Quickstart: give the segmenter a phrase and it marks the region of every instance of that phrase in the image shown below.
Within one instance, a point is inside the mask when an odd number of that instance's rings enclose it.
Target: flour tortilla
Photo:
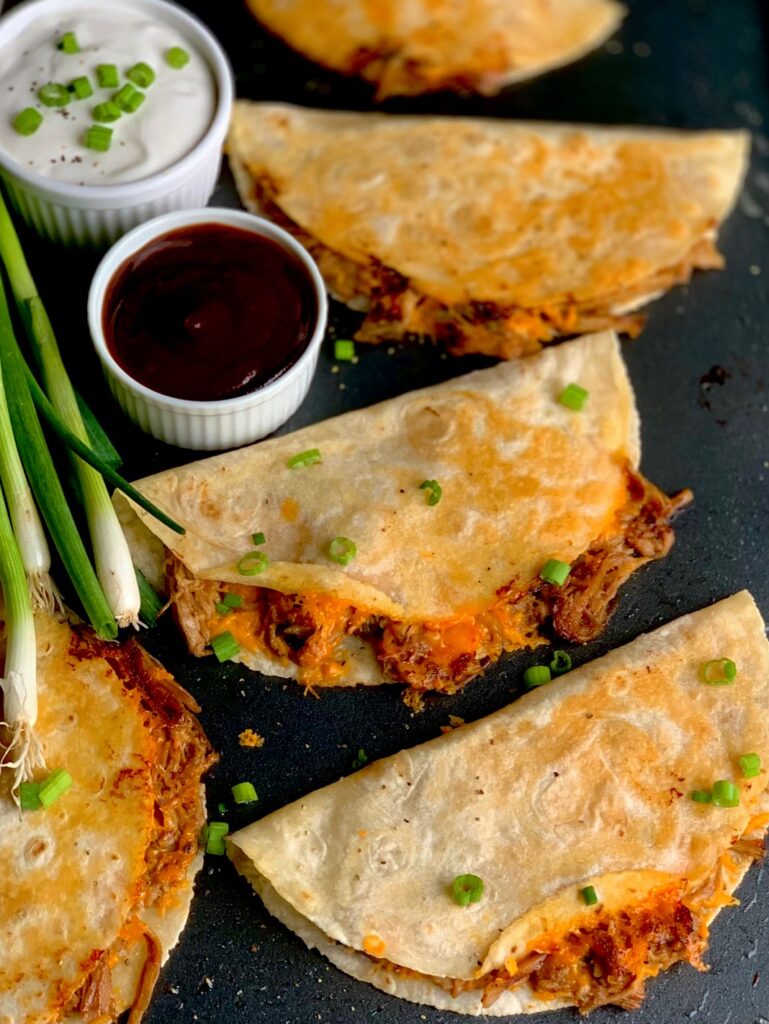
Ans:
[[[263,210],[266,190],[270,206],[311,247],[334,255],[330,263],[316,252],[330,288],[356,308],[367,308],[376,289],[370,268],[381,266],[407,283],[416,295],[445,306],[457,323],[456,310],[480,303],[518,314],[516,330],[526,332],[525,315],[577,309],[585,324],[599,316],[620,318],[689,275],[693,266],[718,266],[715,235],[736,202],[745,172],[750,136],[740,131],[687,132],[665,129],[612,127],[424,116],[395,116],[322,111],[286,105],[241,101],[235,104],[227,148],[242,200],[253,211]],[[496,355],[520,354],[514,348],[507,352],[501,338]],[[578,323],[571,333],[585,333]]]
[[[73,777],[73,786],[48,809],[20,813],[10,797],[10,777],[0,774],[0,861],[4,866],[4,883],[0,898],[0,1023],[9,1024],[81,1023],[81,1014],[64,1012],[71,997],[80,990],[101,951],[110,951],[133,912],[158,936],[164,962],[184,927],[192,900],[194,879],[203,862],[200,854],[192,859],[180,884],[170,893],[162,911],[151,902],[137,910],[137,895],[145,870],[145,853],[153,830],[154,796],[150,766],[156,755],[150,725],[155,714],[138,678],[123,679],[97,652],[73,653],[73,634],[68,624],[37,614],[39,719],[36,727],[49,771],[64,767]],[[129,947],[111,970],[116,1014],[132,1004],[146,955],[145,944],[141,939]],[[202,825],[205,820],[204,792],[200,784],[196,813]],[[183,691],[169,689],[169,709]]]
[[[321,64],[345,73],[357,73],[378,85],[378,98],[400,93],[418,93],[442,88],[471,89],[492,94],[511,82],[524,80],[573,62],[601,44],[618,28],[626,9],[614,0],[517,0],[513,4],[498,0],[327,0],[321,4],[303,0],[247,0],[255,16],[297,50]]]
[[[165,554],[170,550],[195,578],[253,584],[286,593],[325,593],[398,620],[444,619],[485,609],[511,579],[526,588],[550,557],[571,563],[612,524],[627,495],[625,465],[637,467],[640,456],[638,414],[616,336],[605,333],[420,390],[264,442],[142,479],[135,486],[188,529],[181,537],[116,494],[115,498],[136,564],[161,589]],[[367,644],[350,637],[342,685],[383,682],[382,673]],[[234,566],[258,531],[265,533],[270,566],[256,577],[242,577]],[[296,677],[297,665],[242,648],[234,659],[269,674]],[[584,410],[577,415],[556,400],[569,382],[580,382],[591,394]],[[328,542],[338,536],[353,538],[358,555],[345,567],[328,559]],[[323,463],[296,470],[285,465],[293,455],[316,447],[321,451]],[[443,491],[439,505],[429,507],[419,486],[426,478],[440,481]]]
[[[511,955],[520,959],[538,934],[564,935],[601,910],[613,913],[667,883],[684,884],[689,900],[723,862],[726,892],[733,892],[751,862],[745,854],[727,852],[736,837],[766,830],[756,816],[767,810],[766,790],[769,759],[769,650],[762,620],[749,593],[745,592],[677,620],[529,694],[495,714],[369,766],[266,817],[230,837],[230,855],[278,917],[347,973],[403,998],[465,1013],[505,1014],[546,1009],[564,1003],[540,1002],[527,982],[511,990],[484,1012],[478,991],[453,999],[434,979],[472,979],[501,967]],[[688,798],[692,789],[709,788],[715,779],[733,779],[741,789],[740,807],[728,809],[699,804]],[[484,899],[468,908],[455,906],[448,891],[454,876],[471,871],[484,879]],[[735,659],[739,673],[732,687],[704,685],[698,671],[705,660],[724,657]],[[741,780],[737,757],[748,751],[759,753],[764,770],[756,779]],[[423,976],[416,978],[392,974],[376,961],[379,956]],[[584,906],[579,890],[593,884],[601,902],[596,910]],[[362,952],[372,934],[383,945],[376,958]],[[703,903],[706,921],[718,910]]]

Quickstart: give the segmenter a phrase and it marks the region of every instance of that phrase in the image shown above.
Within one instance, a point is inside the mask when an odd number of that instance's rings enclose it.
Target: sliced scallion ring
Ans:
[[[241,557],[237,564],[237,570],[240,575],[249,576],[256,575],[264,571],[269,566],[269,560],[266,554],[260,551],[249,551]]]
[[[190,61],[190,56],[188,52],[181,47],[176,46],[168,49],[165,54],[165,59],[169,66],[177,70],[182,68]]]
[[[322,462],[322,457],[319,449],[311,449],[300,453],[288,459],[286,464],[288,468],[293,469],[320,463]]]
[[[727,658],[711,659],[703,663],[700,668],[700,674],[702,681],[709,685],[730,685],[735,679],[737,675],[737,667],[734,661]]]
[[[210,644],[217,659],[221,663],[231,660],[240,650],[240,646],[233,636],[231,632],[226,631],[211,638]]]
[[[463,874],[458,876],[453,880],[451,888],[452,894],[456,903],[461,906],[466,907],[473,903],[479,902],[483,896],[484,884],[481,878],[473,874]]]
[[[19,112],[13,120],[13,126],[16,132],[23,136],[29,136],[35,133],[39,128],[43,121],[43,117],[38,110],[32,107],[28,107]]]
[[[725,808],[738,807],[740,802],[740,794],[738,786],[730,780],[718,780],[713,784],[712,791],[712,803],[716,806]]]
[[[328,555],[330,559],[342,565],[348,565],[356,556],[357,552],[357,548],[354,542],[348,538],[344,537],[336,537],[330,543],[328,549]]]
[[[71,96],[69,91],[66,86],[60,83],[56,83],[50,82],[39,88],[37,94],[40,100],[45,106],[52,107],[61,107],[65,106],[70,102]]]
[[[569,672],[572,668],[572,660],[569,654],[561,650],[554,652],[553,658],[549,664],[550,671],[554,675],[559,675]]]
[[[435,480],[425,480],[419,485],[419,489],[427,491],[427,505],[432,506],[437,505],[442,496],[442,486]]]

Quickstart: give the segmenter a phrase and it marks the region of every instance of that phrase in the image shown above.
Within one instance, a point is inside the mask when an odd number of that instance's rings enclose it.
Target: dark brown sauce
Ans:
[[[247,230],[210,222],[175,230],[153,240],[119,267],[108,285],[103,310],[103,328],[109,351],[121,367],[138,382],[162,394],[187,400],[219,400],[249,393],[277,378],[296,362],[311,338],[318,316],[315,289],[307,271],[282,245]]]

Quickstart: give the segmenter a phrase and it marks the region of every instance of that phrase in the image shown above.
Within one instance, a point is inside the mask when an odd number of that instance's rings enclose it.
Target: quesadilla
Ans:
[[[689,132],[454,118],[348,114],[242,101],[235,104],[228,145],[230,161],[244,205],[286,227],[313,253],[332,295],[368,314],[355,338],[366,343],[423,335],[436,338],[456,354],[475,352],[507,358],[533,351],[553,339],[611,328],[635,336],[644,324],[636,309],[675,285],[688,281],[694,268],[715,269],[724,265],[715,245],[717,230],[735,203],[745,171],[749,137],[743,132]]]
[[[510,84],[573,62],[600,45],[616,30],[626,11],[616,0],[516,0],[515,4],[497,0],[328,0],[324,4],[305,0],[247,0],[252,11],[263,24],[297,50],[318,63],[345,74],[358,75],[377,86],[377,99],[399,94],[416,94],[444,89],[491,94]]]
[[[136,565],[158,586],[165,586],[192,654],[217,652],[265,673],[296,678],[308,686],[403,682],[414,690],[455,691],[505,652],[542,643],[547,622],[563,638],[584,643],[602,631],[622,583],[640,566],[667,553],[673,541],[670,517],[691,495],[669,498],[639,474],[638,417],[616,336],[606,333],[473,373],[235,451],[143,479],[136,486],[187,528],[182,537],[116,496]],[[562,404],[570,383],[588,394],[581,412]],[[546,582],[548,562],[561,567],[564,579]]]
[[[754,858],[761,856],[769,815],[769,650],[761,617],[747,591],[684,617],[534,691],[495,714],[374,764],[271,814],[231,836],[230,855],[276,917],[347,973],[401,998],[467,1014],[507,1015],[575,1005],[585,1012],[607,1003],[635,1009],[643,998],[645,981],[680,960],[702,969],[710,924],[721,907],[737,902],[732,895]],[[702,667],[727,661],[735,668],[730,685],[707,685]]]
[[[198,837],[206,818],[201,777],[215,758],[194,716],[197,704],[135,641],[119,644],[105,643],[84,627],[74,629],[49,617],[36,616],[38,651],[39,734],[48,772],[67,771],[73,784],[53,805],[20,812],[12,799],[10,774],[0,773],[0,864],[4,865],[0,901],[0,1021],[16,1024],[112,1022],[126,1009],[131,1008],[130,1024],[138,1024],[161,966],[177,940],[188,916],[194,878],[202,863]]]

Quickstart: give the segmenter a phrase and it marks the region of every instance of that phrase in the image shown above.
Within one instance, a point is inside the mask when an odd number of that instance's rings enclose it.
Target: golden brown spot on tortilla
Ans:
[[[386,943],[378,936],[374,934],[369,934],[364,937],[363,942],[363,950],[370,955],[379,957],[384,954],[386,947]]]
[[[287,521],[292,523],[297,520],[299,513],[299,506],[295,499],[287,498],[281,503],[281,516]]]

